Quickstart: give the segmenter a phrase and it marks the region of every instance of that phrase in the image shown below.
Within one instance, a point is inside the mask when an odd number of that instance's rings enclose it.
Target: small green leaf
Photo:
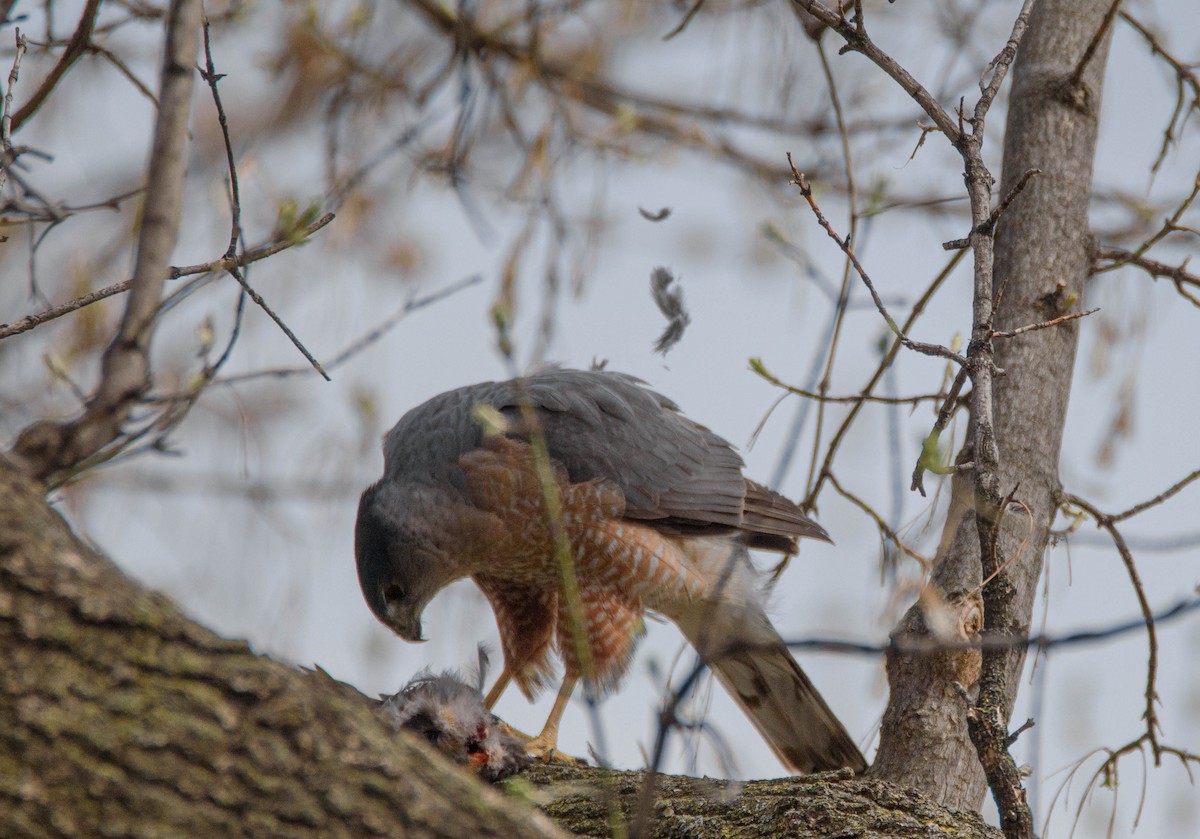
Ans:
[[[930,472],[941,475],[952,474],[953,467],[944,465],[946,458],[939,446],[940,431],[934,430],[923,440],[919,464],[922,468]]]
[[[507,431],[509,422],[495,407],[481,403],[473,406],[472,411],[472,417],[477,424],[481,426],[485,437],[490,437],[503,434]]]

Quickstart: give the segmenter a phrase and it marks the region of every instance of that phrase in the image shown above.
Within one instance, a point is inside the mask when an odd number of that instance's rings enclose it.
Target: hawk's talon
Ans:
[[[546,763],[574,766],[587,766],[586,760],[572,756],[557,750],[556,744],[541,736],[530,739],[525,745],[525,752],[527,756]]]
[[[512,736],[523,742],[528,742],[535,738],[531,735],[527,734],[512,726],[503,720],[499,718],[499,728]]]

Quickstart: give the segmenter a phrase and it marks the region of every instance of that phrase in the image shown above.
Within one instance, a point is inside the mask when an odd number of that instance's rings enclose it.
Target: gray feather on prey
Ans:
[[[522,770],[528,763],[523,741],[513,735],[505,725],[484,706],[483,697],[478,687],[467,684],[460,674],[450,669],[436,675],[427,668],[414,676],[407,685],[394,695],[384,697],[378,711],[394,728],[409,730],[458,763],[472,767],[485,780],[495,782]]]

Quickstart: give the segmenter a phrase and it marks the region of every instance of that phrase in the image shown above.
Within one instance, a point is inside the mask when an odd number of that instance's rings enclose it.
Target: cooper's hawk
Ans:
[[[829,540],[825,531],[785,497],[743,477],[741,459],[727,441],[681,415],[677,406],[634,378],[613,372],[552,369],[519,380],[478,384],[444,393],[408,412],[384,438],[385,475],[362,494],[356,527],[357,570],[365,599],[376,616],[406,640],[421,641],[421,613],[428,602],[446,584],[469,575],[480,587],[496,614],[505,668],[485,702],[491,708],[512,679],[529,698],[549,680],[551,642],[564,663],[565,679],[544,730],[531,744],[532,752],[552,753],[562,712],[580,676],[601,690],[615,687],[627,667],[647,609],[671,618],[732,694],[785,765],[800,772],[867,767],[859,750],[799,667],[765,614],[763,582],[749,560],[748,547],[794,553],[798,536]],[[564,596],[560,544],[574,563],[578,598]],[[480,407],[503,417],[504,433],[485,433]],[[534,448],[543,440],[551,461],[539,470]],[[572,600],[583,608],[580,622],[571,620]],[[586,645],[576,647],[576,627],[586,635]]]

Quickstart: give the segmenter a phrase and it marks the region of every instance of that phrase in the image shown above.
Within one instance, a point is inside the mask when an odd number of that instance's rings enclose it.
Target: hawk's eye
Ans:
[[[390,583],[383,587],[382,592],[384,600],[388,602],[403,602],[406,596],[405,590],[400,586],[394,583]]]

